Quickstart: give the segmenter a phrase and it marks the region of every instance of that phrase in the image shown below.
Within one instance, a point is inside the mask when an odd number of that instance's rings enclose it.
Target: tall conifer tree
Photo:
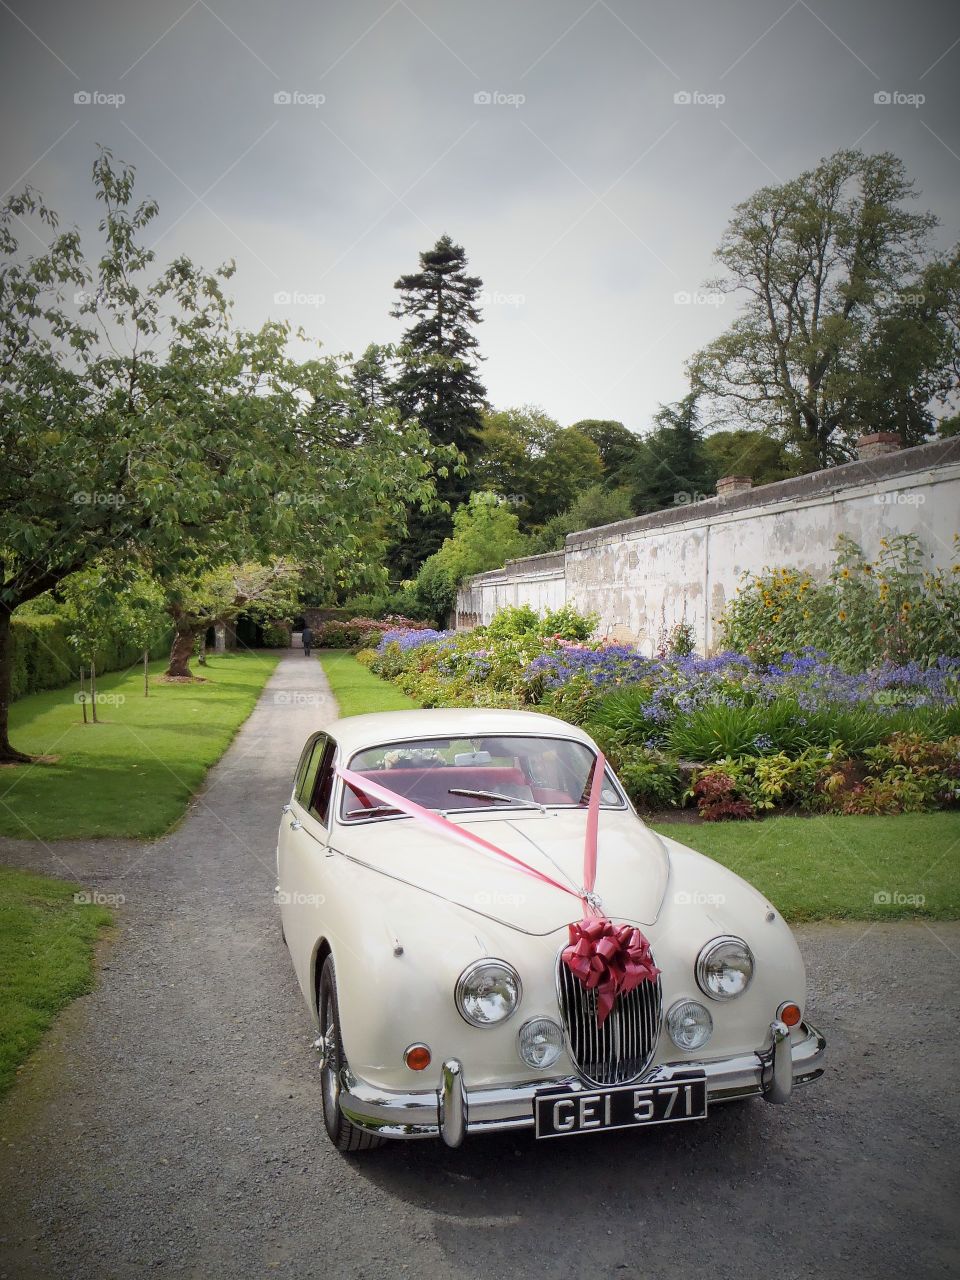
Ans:
[[[437,549],[452,530],[452,512],[468,498],[471,488],[471,465],[477,453],[486,391],[478,375],[477,339],[472,329],[482,320],[477,305],[483,281],[468,274],[465,250],[444,234],[431,249],[420,254],[420,271],[402,276],[394,283],[400,297],[391,313],[396,318],[412,320],[400,348],[401,369],[392,391],[393,401],[403,418],[416,417],[436,445],[455,445],[463,456],[462,465],[437,478],[437,496],[449,505],[448,511],[411,511],[406,538],[395,549],[393,568],[403,577],[412,576],[419,564]]]

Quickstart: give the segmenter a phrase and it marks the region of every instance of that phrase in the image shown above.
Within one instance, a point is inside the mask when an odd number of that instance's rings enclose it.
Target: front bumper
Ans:
[[[467,1089],[460,1061],[450,1059],[443,1063],[441,1088],[405,1094],[386,1092],[359,1080],[347,1067],[342,1073],[339,1103],[343,1114],[359,1128],[390,1138],[416,1138],[441,1136],[449,1146],[460,1146],[467,1134],[527,1128],[534,1126],[533,1105],[535,1095],[547,1088],[589,1093],[599,1091],[576,1077],[501,1085],[489,1088]],[[722,1060],[702,1063],[687,1061],[656,1066],[637,1083],[665,1083],[693,1072],[706,1074],[708,1104],[757,1095],[775,1103],[787,1102],[794,1085],[805,1084],[824,1074],[825,1038],[811,1025],[801,1022],[796,1042],[785,1025],[776,1020],[771,1024],[767,1044],[759,1050]]]

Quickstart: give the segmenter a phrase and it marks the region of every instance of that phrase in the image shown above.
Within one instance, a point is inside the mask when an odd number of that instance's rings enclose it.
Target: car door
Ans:
[[[276,851],[278,902],[281,908],[281,916],[286,934],[286,923],[284,910],[284,897],[289,891],[289,880],[291,830],[296,830],[298,818],[292,812],[294,799],[300,791],[305,773],[311,762],[314,748],[320,735],[314,734],[308,739],[303,748],[295,774],[291,798],[282,808]]]
[[[280,882],[280,904],[285,933],[299,981],[307,999],[312,1000],[312,958],[316,942],[323,933],[329,860],[329,811],[333,786],[336,744],[326,733],[319,733],[313,737],[304,756],[284,826],[283,852]]]

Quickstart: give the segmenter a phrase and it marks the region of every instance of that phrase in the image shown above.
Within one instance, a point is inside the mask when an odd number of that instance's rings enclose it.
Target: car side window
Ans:
[[[306,770],[311,758],[316,739],[312,737],[306,741],[303,749],[296,769],[293,787],[294,796],[298,798],[300,793],[301,786]]]
[[[334,763],[336,752],[336,743],[328,737],[320,762],[315,781],[314,789],[309,808],[310,813],[326,826],[328,820],[334,780]]]
[[[303,808],[308,809],[314,792],[317,776],[328,740],[324,734],[316,736],[312,744],[309,756],[303,768],[298,774],[295,796],[296,800]]]

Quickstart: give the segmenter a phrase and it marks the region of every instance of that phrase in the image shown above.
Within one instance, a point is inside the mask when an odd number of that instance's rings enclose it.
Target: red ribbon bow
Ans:
[[[654,964],[648,942],[638,928],[626,924],[618,926],[600,914],[592,900],[597,868],[597,843],[600,802],[606,763],[602,752],[595,763],[588,810],[584,864],[584,904],[590,914],[578,923],[569,925],[570,944],[562,951],[562,959],[570,971],[586,988],[597,992],[597,1024],[601,1027],[612,1009],[617,996],[631,992],[643,981],[656,979],[660,971]]]
[[[601,1027],[612,1009],[617,996],[631,992],[642,982],[655,980],[660,971],[654,964],[648,941],[637,927],[626,924],[618,926],[606,918],[585,919],[569,926],[570,943],[562,953],[562,960],[587,990],[595,990],[597,994],[597,1024]]]

